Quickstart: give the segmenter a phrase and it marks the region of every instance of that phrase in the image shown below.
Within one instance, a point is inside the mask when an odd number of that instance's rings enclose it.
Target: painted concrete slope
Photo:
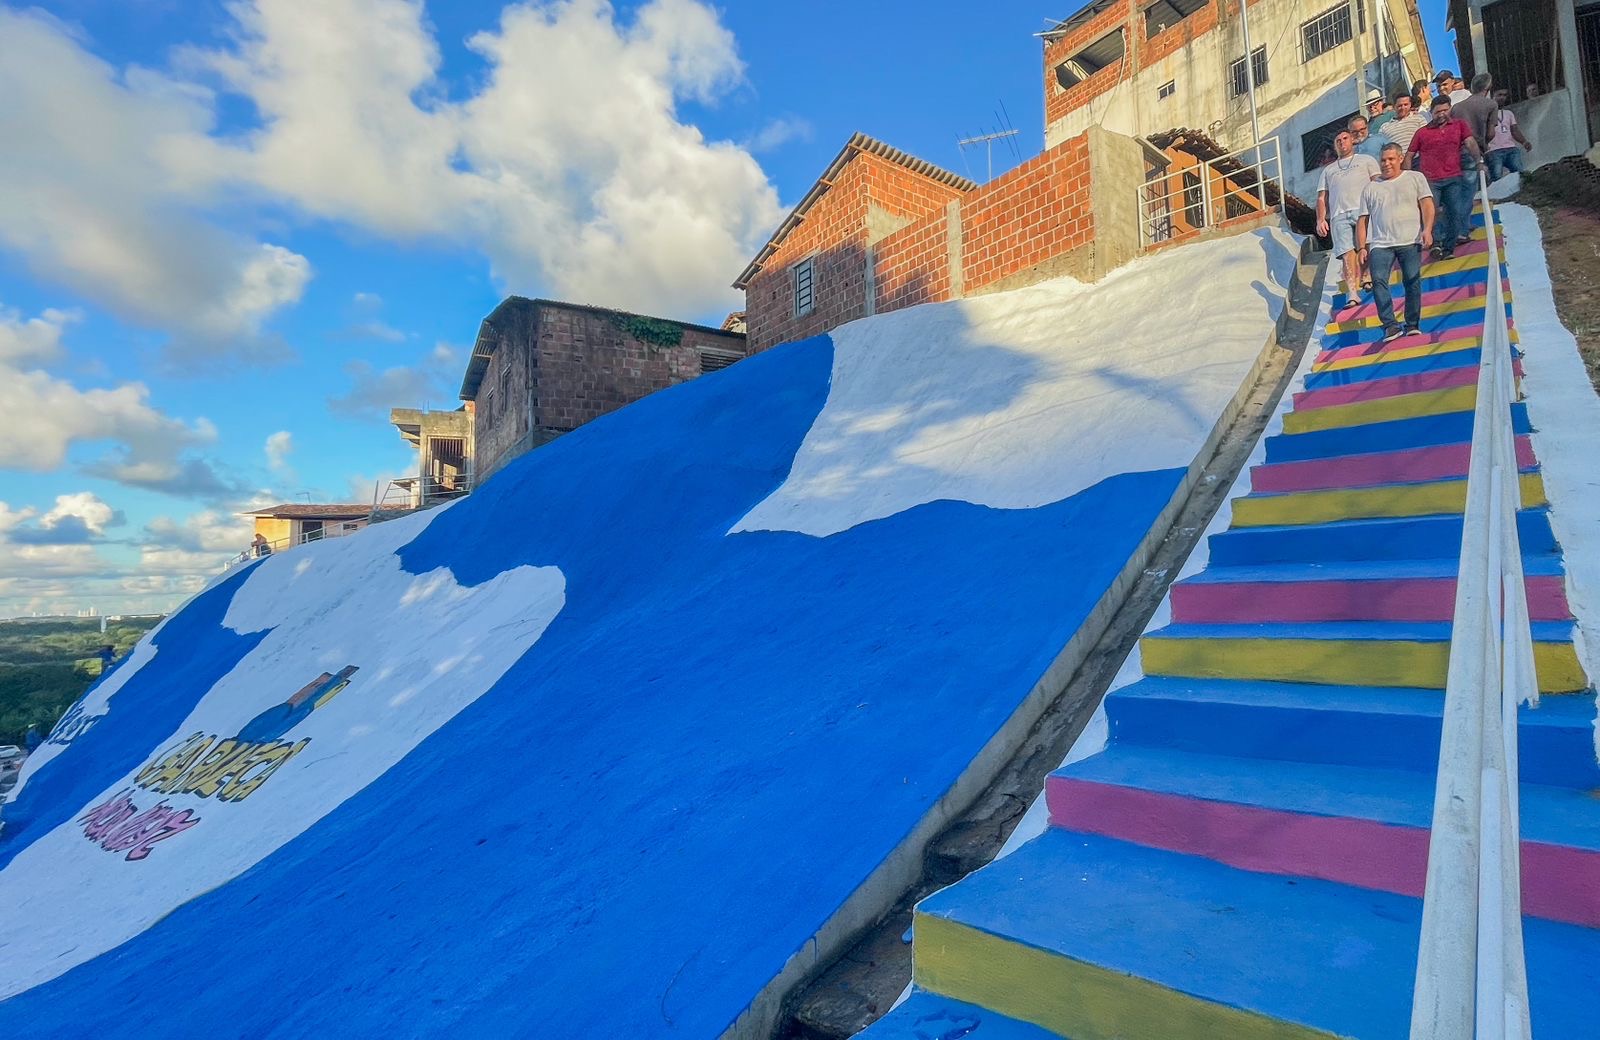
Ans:
[[[1293,258],[1288,240],[1259,235],[1189,248],[1139,266],[1138,296],[1152,305],[1196,292],[1218,308],[1215,281],[1195,278],[1223,261],[1250,275],[1249,317],[1226,316],[1215,357],[1195,330],[1117,343],[1117,360],[1088,399],[1065,400],[1072,364],[1043,350],[1045,332],[949,357],[859,325],[851,364],[871,370],[890,351],[902,384],[938,386],[908,410],[899,385],[874,405],[826,336],[775,350],[620,411],[510,465],[466,501],[276,556],[217,582],[167,621],[62,721],[17,788],[0,839],[0,1025],[35,1036],[235,1035],[718,1036],[918,824],[1013,713],[1137,547],[1269,334]],[[1030,323],[1062,330],[1063,353],[1106,313],[1095,290],[1073,289],[1054,310],[1020,297]],[[835,513],[825,532],[732,529],[780,490],[790,504],[815,500]],[[825,493],[794,477],[824,439],[856,465],[854,491]],[[1120,469],[1103,450],[1073,448],[1110,439],[1126,446]],[[930,435],[943,446],[929,461],[911,447]],[[1107,343],[1129,327],[1106,317]],[[974,304],[998,315],[1004,296]]]

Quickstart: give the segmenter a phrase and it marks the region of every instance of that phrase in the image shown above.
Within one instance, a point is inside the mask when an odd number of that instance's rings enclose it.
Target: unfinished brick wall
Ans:
[[[1218,27],[1218,6],[1221,0],[1213,0],[1203,8],[1147,40],[1141,39],[1138,54],[1138,67],[1142,68],[1154,63],[1187,46],[1200,36]],[[1141,38],[1144,30],[1141,16],[1138,31]]]
[[[942,209],[938,214],[907,226],[876,243],[873,248],[874,261],[875,311],[880,313],[924,303],[948,300],[952,295],[949,230],[949,220]]]
[[[1132,75],[1137,66],[1138,45],[1143,42],[1142,14],[1137,11],[1132,0],[1121,0],[1073,31],[1049,43],[1044,52],[1045,125],[1050,126],[1063,116],[1113,89],[1121,79]],[[1126,26],[1127,30],[1124,57],[1069,88],[1061,88],[1054,72],[1059,64],[1118,28]],[[1140,23],[1135,31],[1134,21]]]
[[[846,165],[828,191],[810,208],[801,224],[791,231],[746,287],[747,334],[752,352],[815,335],[867,314],[867,248],[877,240],[899,236],[908,224],[942,210],[960,191],[868,152],[861,152]],[[813,258],[814,309],[803,317],[794,314],[793,268],[808,257]]]
[[[1089,183],[1089,151],[1086,134],[1070,139],[962,198],[961,217],[964,243],[962,250],[965,290],[971,293],[1091,243],[1094,229]]]
[[[701,348],[721,354],[745,354],[745,336],[697,326],[683,326],[680,343],[670,346],[639,340],[622,326],[628,316],[605,310],[513,298],[500,306],[486,321],[477,349],[493,351],[476,398],[475,467],[480,480],[521,453],[651,393],[702,375]]]

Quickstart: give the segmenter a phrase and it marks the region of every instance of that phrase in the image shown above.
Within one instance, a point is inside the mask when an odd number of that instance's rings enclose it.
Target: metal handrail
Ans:
[[[1411,1040],[1529,1040],[1531,1032],[1522,930],[1517,728],[1518,704],[1538,705],[1539,697],[1516,517],[1521,500],[1511,408],[1516,392],[1493,203],[1481,168],[1478,177],[1488,246],[1485,316],[1435,796],[1410,1034]]]
[[[1267,212],[1274,208],[1268,201],[1268,188],[1276,184],[1281,207],[1285,193],[1280,146],[1277,138],[1270,137],[1205,161],[1193,168],[1199,173],[1199,203],[1189,202],[1190,196],[1197,189],[1183,185],[1158,195],[1152,190],[1170,177],[1181,177],[1185,171],[1165,172],[1135,188],[1139,219],[1140,247],[1173,238],[1172,219],[1175,212],[1186,213],[1198,209],[1200,218],[1194,230],[1226,222],[1226,199],[1237,196],[1254,196],[1256,210]],[[1225,188],[1220,193],[1213,191],[1213,178],[1219,179]],[[1253,153],[1253,161],[1247,163],[1242,157]],[[1235,164],[1230,170],[1222,167],[1229,163]],[[1220,204],[1221,216],[1215,214]],[[1253,174],[1253,182],[1246,178]]]

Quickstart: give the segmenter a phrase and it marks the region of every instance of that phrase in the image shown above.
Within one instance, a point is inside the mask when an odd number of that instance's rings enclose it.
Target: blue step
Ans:
[[[1209,563],[1220,566],[1289,562],[1378,560],[1399,561],[1441,557],[1458,560],[1462,536],[1462,517],[1455,513],[1419,517],[1348,520],[1321,524],[1252,527],[1232,529],[1209,536]],[[1518,533],[1525,556],[1537,556],[1558,551],[1546,508],[1518,511]]]
[[[1272,463],[1317,459],[1435,445],[1471,442],[1474,411],[1460,411],[1293,434],[1278,434],[1266,438],[1266,463]],[[1523,434],[1532,430],[1524,403],[1512,404],[1512,418],[1516,433]]]
[[[1481,359],[1481,348],[1469,348],[1399,360],[1384,361],[1381,354],[1375,354],[1371,364],[1307,373],[1302,387],[1307,391],[1417,374],[1460,367],[1477,366]]]
[[[1404,1040],[1408,1034],[1422,902],[1412,898],[1322,881],[1249,872],[1202,859],[1053,828],[1019,850],[919,904],[919,943],[932,917],[1030,952],[1045,979],[1145,980],[1159,987],[1162,1008],[1238,1009],[1310,1030],[1365,1040]],[[1542,1037],[1592,1036],[1595,988],[1600,984],[1600,931],[1529,918],[1524,931],[1533,1019]],[[1198,1035],[1174,1019],[1172,1032],[1150,1030],[1148,1008],[1103,1003],[1080,1010],[1068,1003],[1063,1017],[1097,1014],[1100,1035],[1154,1040]],[[982,986],[981,968],[947,956],[940,981],[946,992],[966,987],[972,974]],[[926,976],[919,947],[918,977]]]
[[[1147,677],[1111,693],[1103,702],[1115,741],[1187,752],[1422,772],[1432,777],[1437,770],[1443,694],[1435,690],[1157,677]],[[1583,694],[1544,698],[1538,708],[1521,708],[1519,720],[1520,771],[1525,783],[1588,789],[1600,786],[1600,770],[1595,751],[1595,696]]]
[[[1421,333],[1428,334],[1482,325],[1485,310],[1473,308],[1466,310],[1423,317],[1420,326]],[[1339,348],[1372,341],[1375,336],[1381,338],[1381,328],[1363,328],[1346,332],[1324,333],[1321,343],[1324,349]],[[1512,304],[1508,301],[1505,307],[1507,317],[1514,320]],[[1403,311],[1397,311],[1397,316],[1403,317]]]
[[[988,1009],[915,989],[907,999],[867,1029],[854,1035],[862,1040],[1062,1040],[1060,1035],[1031,1024],[1006,1017]]]
[[[1054,775],[1100,784],[1310,816],[1347,817],[1424,830],[1431,826],[1436,779],[1432,771],[1285,761],[1188,752],[1118,742],[1103,753],[1058,769]],[[1600,813],[1589,790],[1524,782],[1521,787],[1520,818],[1523,839],[1600,852]]]

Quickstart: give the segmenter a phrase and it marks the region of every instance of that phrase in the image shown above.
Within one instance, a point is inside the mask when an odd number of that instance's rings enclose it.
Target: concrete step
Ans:
[[[1355,404],[1476,385],[1479,377],[1479,366],[1457,365],[1412,373],[1401,372],[1358,381],[1297,391],[1292,395],[1292,406],[1296,413],[1334,406]]]
[[[1329,882],[1244,871],[1208,860],[1053,828],[1011,855],[920,903],[915,924],[914,977],[921,988],[1041,1026],[1061,1036],[1153,1040],[1298,1040],[1357,1037],[1367,1040],[1403,1040],[1408,1034],[1421,900]],[[1533,1016],[1543,1036],[1583,1036],[1593,1027],[1593,989],[1600,981],[1600,932],[1531,918],[1525,928]]]
[[[1283,432],[1288,435],[1392,421],[1422,416],[1473,410],[1477,394],[1476,379],[1465,384],[1427,391],[1407,393],[1370,400],[1360,400],[1303,409],[1299,407],[1283,416]]]
[[[1440,557],[1457,560],[1462,538],[1462,517],[1458,514],[1441,514],[1427,517],[1385,518],[1302,525],[1278,525],[1236,528],[1211,535],[1208,540],[1210,564],[1219,566],[1298,562],[1369,561],[1399,561]],[[1558,551],[1546,509],[1525,509],[1518,512],[1518,535],[1523,552],[1531,556]]]
[[[1461,281],[1456,284],[1421,289],[1424,313],[1441,304],[1474,301],[1481,308],[1486,302],[1489,282],[1485,276]],[[1348,301],[1343,308],[1335,312],[1336,318],[1341,327],[1350,328],[1354,320],[1375,318],[1377,313],[1375,300],[1366,297],[1352,306]],[[1397,313],[1401,313],[1401,302],[1404,298],[1403,293],[1392,293]],[[1511,291],[1511,286],[1508,278],[1503,278],[1501,284],[1502,291],[1508,295]]]
[[[1251,470],[1250,480],[1252,493],[1275,493],[1379,486],[1386,484],[1413,483],[1467,477],[1470,460],[1470,442],[1347,455],[1306,461],[1255,465]],[[1520,470],[1529,471],[1538,465],[1529,436],[1516,437],[1515,445]]]
[[[1472,411],[1427,415],[1330,430],[1320,430],[1294,434],[1285,433],[1266,437],[1266,463],[1308,460],[1442,444],[1471,442],[1473,422]],[[1518,435],[1532,432],[1525,405],[1521,402],[1511,405],[1513,428]]]
[[[1248,870],[1326,880],[1421,898],[1424,890],[1435,789],[1435,777],[1425,772],[1238,758],[1117,744],[1103,753],[1053,772],[1045,784],[1052,825],[1208,859]],[[1600,816],[1588,791],[1523,783],[1520,794],[1523,900],[1526,915],[1600,928]]]
[[[1410,517],[1461,512],[1465,506],[1467,483],[1466,479],[1278,493],[1252,493],[1233,501],[1232,526],[1237,527],[1312,524],[1358,519]],[[1548,505],[1540,473],[1535,470],[1519,474],[1522,501],[1527,508],[1539,508]]]
[[[872,1025],[855,1036],[863,1040],[1062,1040],[1061,1035],[1030,1023],[1007,1017],[987,1008],[955,1000],[916,988],[906,1000]]]
[[[1386,343],[1380,339],[1321,352],[1314,360],[1303,385],[1309,389],[1468,364],[1477,365],[1481,355],[1481,327],[1447,331],[1431,336],[1419,334],[1404,336]]]
[[[1411,771],[1436,775],[1443,699],[1438,689],[1344,686],[1299,683],[1146,677],[1109,695],[1104,703],[1114,742],[1187,752]],[[1596,763],[1594,726],[1596,703],[1592,693],[1545,699],[1538,708],[1522,708],[1519,715],[1519,764],[1523,782],[1588,790],[1600,786],[1600,764]]]
[[[1171,624],[1141,637],[1141,656],[1145,675],[1389,687],[1444,688],[1450,647],[1450,623],[1355,621],[1350,622],[1229,624]],[[1541,692],[1568,693],[1585,690],[1589,685],[1573,644],[1575,627],[1571,622],[1533,622],[1534,658]]]
[[[1424,560],[1371,562],[1283,563],[1235,567],[1214,567],[1171,586],[1172,619],[1178,623],[1244,623],[1350,621],[1401,621],[1446,622],[1453,619],[1458,563],[1447,556]],[[1534,620],[1571,620],[1560,555],[1525,556],[1523,562],[1530,615]]]

